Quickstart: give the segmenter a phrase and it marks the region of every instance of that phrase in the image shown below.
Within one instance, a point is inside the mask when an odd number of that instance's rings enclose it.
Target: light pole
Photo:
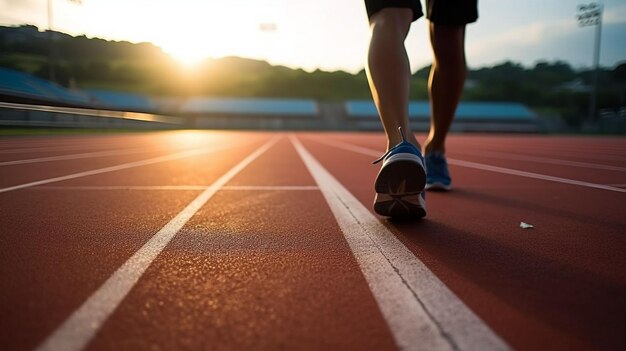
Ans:
[[[56,78],[55,69],[55,54],[54,35],[52,26],[53,22],[53,5],[52,0],[47,0],[47,10],[48,28],[49,50],[49,81],[55,82]]]
[[[56,78],[55,70],[56,60],[56,56],[55,34],[53,31],[53,0],[47,0],[47,15],[48,25],[49,53],[49,77],[50,81],[55,82]],[[68,0],[78,4],[82,4],[82,0]]]
[[[590,26],[596,26],[596,32],[594,44],[594,69],[592,77],[592,88],[590,96],[589,109],[589,120],[595,120],[597,86],[599,66],[600,48],[601,38],[602,18],[603,6],[599,3],[589,3],[589,4],[578,5],[578,14],[577,16],[578,22],[581,27]]]
[[[278,29],[277,24],[273,22],[266,22],[264,23],[260,23],[258,27],[260,31],[264,34],[263,37],[263,42],[264,60],[269,63],[271,61],[269,57],[271,53],[270,47],[271,41],[271,35],[275,33]]]

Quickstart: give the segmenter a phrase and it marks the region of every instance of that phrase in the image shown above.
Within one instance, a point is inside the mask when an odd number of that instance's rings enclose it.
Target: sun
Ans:
[[[233,33],[222,33],[222,35],[204,35],[204,32],[200,34],[196,33],[183,33],[172,31],[162,35],[154,42],[168,54],[187,68],[194,68],[207,59],[231,55],[237,51],[235,45],[237,43],[246,47],[246,43],[242,43],[232,38]],[[218,33],[214,29],[205,31],[210,34]]]
[[[170,45],[166,45],[164,44],[160,45],[164,51],[178,61],[184,66],[189,68],[193,68],[199,64],[203,61],[209,58],[210,56],[207,52],[199,48],[192,45],[189,45],[183,42],[178,43],[174,43]]]
[[[179,5],[170,5],[157,7],[155,15],[145,20],[151,25],[146,25],[146,34],[151,37],[150,41],[162,48],[167,53],[187,67],[196,66],[207,58],[217,58],[226,56],[258,57],[268,53],[270,49],[267,43],[268,33],[276,31],[276,26],[273,22],[264,21],[260,27],[258,15],[253,11],[241,12],[239,5],[224,3],[212,3],[201,2],[192,8],[181,9]]]

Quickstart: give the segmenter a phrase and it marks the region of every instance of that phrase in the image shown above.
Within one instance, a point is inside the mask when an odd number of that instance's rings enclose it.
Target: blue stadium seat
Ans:
[[[456,120],[478,120],[521,121],[531,121],[536,118],[535,114],[523,104],[511,102],[461,102],[457,108],[456,115]],[[373,119],[378,118],[378,113],[373,101],[361,100],[359,101],[348,101],[345,106],[349,118],[360,118]],[[412,101],[409,105],[409,115],[411,120],[428,120],[430,115],[430,110],[429,103],[425,101]]]
[[[180,106],[180,113],[187,113],[197,114],[206,113],[218,113],[238,115],[269,115],[292,116],[316,116],[318,112],[317,103],[312,100],[282,99],[255,99],[221,98],[191,98]]]
[[[139,94],[118,92],[94,89],[85,89],[84,91],[97,99],[100,105],[105,105],[102,107],[118,110],[127,110],[149,112],[153,112],[156,110],[156,106],[150,97]]]
[[[26,73],[4,68],[0,68],[0,93],[7,95],[24,98],[44,101],[59,102],[70,104],[86,105],[90,104],[92,99],[86,94],[70,90],[52,82],[47,81]]]

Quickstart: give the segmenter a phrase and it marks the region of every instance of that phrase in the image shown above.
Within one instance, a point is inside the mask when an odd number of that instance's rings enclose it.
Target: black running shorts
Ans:
[[[478,17],[477,0],[426,0],[426,4],[427,12],[426,17],[432,22],[436,24],[449,25],[461,25],[471,23],[476,21]],[[369,18],[379,11],[385,8],[412,8],[414,21],[423,16],[422,6],[419,0],[365,0],[366,9]]]

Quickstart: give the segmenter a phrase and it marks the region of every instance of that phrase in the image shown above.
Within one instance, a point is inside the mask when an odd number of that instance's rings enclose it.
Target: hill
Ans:
[[[186,69],[154,44],[110,41],[82,36],[72,36],[58,32],[40,32],[37,27],[25,25],[17,27],[0,27],[0,66],[28,72],[45,79],[50,78],[50,62],[54,61],[55,81],[68,87],[105,89],[155,95],[187,96],[198,95],[251,97],[313,98],[320,100],[368,99],[370,95],[364,70],[355,75],[342,71],[328,72],[319,70],[312,72],[280,66],[273,66],[263,61],[234,57],[206,60],[192,70]],[[591,75],[589,70],[575,70],[567,62],[539,62],[533,67],[526,67],[513,62],[505,62],[494,66],[470,70],[464,100],[518,101],[540,110],[556,112],[575,123],[586,115]],[[626,61],[613,68],[602,68],[599,78],[598,108],[615,108],[626,105]],[[411,99],[427,99],[427,85],[429,65],[413,73]],[[51,50],[51,38],[54,43]]]

